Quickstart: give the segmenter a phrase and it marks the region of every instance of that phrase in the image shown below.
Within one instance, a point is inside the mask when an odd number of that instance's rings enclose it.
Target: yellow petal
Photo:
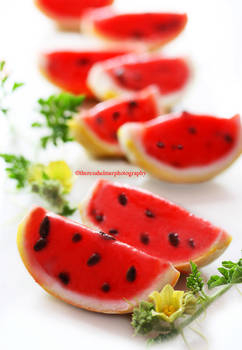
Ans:
[[[174,291],[172,298],[172,304],[175,308],[177,311],[180,307],[181,308],[183,300],[184,292],[185,291]]]
[[[160,294],[161,298],[161,307],[162,309],[168,305],[172,305],[172,298],[174,291],[173,287],[169,284],[167,284],[162,290]]]
[[[62,185],[65,193],[71,192],[70,191],[72,187],[72,172],[71,170],[65,161],[55,161],[49,163],[45,170],[45,172],[51,179],[58,180]]]
[[[161,297],[160,293],[159,293],[156,291],[154,291],[149,297],[154,303],[155,305],[155,309],[157,313],[162,312],[161,301]]]
[[[43,180],[43,174],[45,170],[45,166],[42,164],[34,164],[32,165],[31,165],[28,171],[28,181],[29,183],[38,182],[36,183],[41,184]]]

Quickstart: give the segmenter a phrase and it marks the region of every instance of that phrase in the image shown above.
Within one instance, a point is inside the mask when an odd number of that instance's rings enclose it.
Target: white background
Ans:
[[[61,302],[48,295],[34,282],[25,269],[18,254],[15,241],[18,221],[32,204],[43,204],[38,198],[25,192],[17,193],[12,182],[6,179],[3,162],[0,162],[0,330],[0,350],[64,349],[146,349],[144,339],[132,336],[132,330],[127,316],[115,316],[101,315],[77,309]],[[62,36],[56,33],[53,25],[35,9],[31,0],[0,0],[0,58],[5,58],[15,79],[26,82],[25,87],[18,91],[11,101],[12,109],[7,121],[2,117],[0,121],[0,152],[19,152],[33,160],[45,162],[57,159],[65,159],[74,170],[131,170],[135,167],[121,161],[107,162],[89,160],[80,146],[76,144],[68,144],[55,149],[50,147],[47,152],[41,152],[37,146],[39,135],[28,126],[39,116],[35,111],[37,99],[57,91],[41,77],[37,69],[36,61],[40,50],[58,45],[69,47],[76,46],[85,47],[91,41],[68,35]],[[166,53],[186,55],[193,61],[196,72],[193,85],[181,104],[176,107],[177,111],[183,109],[200,113],[205,112],[227,117],[242,111],[242,9],[240,0],[205,0],[201,1],[187,0],[151,0],[147,1],[135,0],[117,0],[116,5],[128,10],[146,9],[151,10],[173,9],[188,12],[189,22],[186,30],[182,36],[166,48]],[[240,158],[230,169],[212,181],[206,183],[193,185],[175,185],[161,182],[147,175],[143,178],[119,178],[119,182],[127,182],[143,187],[177,202],[193,212],[226,229],[234,237],[231,245],[221,258],[202,270],[205,276],[214,273],[217,265],[224,259],[238,259],[241,253],[242,243],[242,162]],[[234,288],[209,309],[207,317],[201,324],[201,329],[208,339],[209,349],[218,350],[239,349],[241,345],[242,315],[241,311],[242,297]],[[80,202],[96,177],[78,177],[70,199],[73,204]],[[206,344],[187,330],[187,338],[195,350],[205,350]],[[159,346],[165,349],[186,349],[180,337],[175,340]],[[77,213],[75,219],[81,221]]]

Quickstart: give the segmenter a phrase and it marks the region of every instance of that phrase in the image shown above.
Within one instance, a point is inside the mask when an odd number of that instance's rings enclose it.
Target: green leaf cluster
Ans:
[[[215,275],[211,276],[207,284],[208,284],[208,288],[211,289],[222,285],[233,284],[242,283],[242,259],[241,259],[236,263],[235,263],[231,261],[223,261],[222,263],[222,267],[219,267],[218,270],[220,273],[220,275]]]
[[[31,164],[29,160],[28,160],[22,156],[18,156],[11,154],[0,154],[0,157],[4,159],[6,163],[11,164],[6,170],[9,178],[14,179],[17,181],[16,187],[19,188],[23,188],[26,186],[27,182],[28,175],[28,171],[30,164]]]
[[[187,288],[193,292],[193,294],[198,294],[203,291],[203,289],[204,283],[199,270],[198,269],[196,264],[191,261],[190,264],[191,268],[191,272],[189,276],[187,278]]]
[[[49,129],[49,134],[41,137],[41,146],[45,149],[48,143],[52,143],[57,146],[58,141],[67,142],[73,141],[69,134],[68,121],[73,118],[74,114],[77,113],[79,108],[83,102],[85,96],[77,96],[67,93],[61,93],[57,95],[51,95],[46,99],[42,99],[42,98],[38,100],[39,112],[44,118],[44,122],[36,122],[32,123],[32,127],[45,128]]]

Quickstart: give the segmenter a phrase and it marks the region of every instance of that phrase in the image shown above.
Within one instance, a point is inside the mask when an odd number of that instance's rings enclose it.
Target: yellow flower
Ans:
[[[43,174],[45,170],[45,166],[42,164],[37,163],[32,165],[31,165],[28,171],[28,182],[31,183],[36,182],[34,183],[42,184],[43,180]]]
[[[45,172],[50,179],[56,180],[60,182],[63,187],[63,192],[65,193],[69,193],[72,187],[72,172],[71,170],[65,161],[53,161],[55,162],[50,162],[46,168],[45,167]]]
[[[153,314],[161,318],[167,322],[171,323],[177,318],[181,315],[182,315],[184,311],[184,307],[183,302],[184,291],[175,291],[171,285],[167,284],[162,290],[160,293],[156,291],[155,291],[149,296],[152,301],[154,302],[155,306],[155,312],[153,309]]]

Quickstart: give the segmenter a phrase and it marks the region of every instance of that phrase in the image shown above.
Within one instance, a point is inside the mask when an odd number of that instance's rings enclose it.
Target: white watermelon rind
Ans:
[[[19,225],[17,237],[17,244],[20,255],[27,270],[37,283],[46,291],[50,294],[76,307],[99,313],[116,314],[132,313],[134,307],[138,305],[139,301],[148,299],[149,294],[155,290],[159,291],[167,284],[175,285],[180,275],[178,271],[170,264],[168,263],[166,271],[157,276],[151,285],[141,293],[136,295],[131,299],[127,300],[123,299],[119,301],[117,300],[100,300],[97,298],[81,295],[75,292],[66,289],[56,280],[48,275],[28,254],[25,244],[25,228],[31,213],[37,208],[33,208],[25,217]]]
[[[102,139],[94,132],[80,115],[75,115],[77,116],[68,123],[70,130],[75,140],[81,144],[87,151],[91,155],[95,157],[124,157],[124,154],[118,142],[116,143],[111,143],[106,141]],[[103,102],[101,107],[104,109],[114,105],[119,102],[125,101],[126,97],[131,97],[135,99],[141,95],[153,98],[157,116],[163,113],[163,107],[160,102],[158,89],[154,86],[150,86],[137,94],[126,94],[127,96],[120,97]],[[85,114],[85,111],[82,113]]]
[[[105,18],[111,15],[115,14],[111,6],[107,6],[105,7],[88,11],[81,19],[80,28],[81,32],[89,36],[93,36],[104,41],[108,45],[113,45],[117,44],[117,43],[121,45],[125,44],[145,50],[154,50],[159,49],[177,38],[184,30],[186,26],[187,20],[184,24],[183,28],[173,36],[166,39],[149,39],[144,40],[134,39],[121,39],[115,38],[115,39],[110,36],[104,34],[97,29],[93,20],[96,16]],[[120,12],[117,14],[119,15],[126,14]],[[179,14],[184,14],[183,12]]]
[[[106,100],[112,98],[117,97],[121,95],[134,92],[133,90],[128,89],[124,88],[115,82],[109,74],[105,70],[115,66],[117,64],[124,62],[133,62],[138,55],[140,60],[145,60],[150,57],[149,54],[142,53],[137,55],[129,54],[119,57],[109,59],[104,62],[97,63],[93,65],[89,72],[87,80],[87,84],[95,96],[100,100]],[[176,92],[165,94],[160,93],[160,97],[162,100],[163,106],[168,110],[175,104],[179,101],[189,88],[193,80],[194,74],[194,70],[193,65],[189,59],[183,57],[187,64],[189,68],[190,74],[188,79],[186,83],[183,88]],[[168,57],[159,55],[159,56],[163,58]]]
[[[240,155],[242,151],[242,136],[241,119],[239,115],[235,115],[238,119],[238,131],[239,133],[237,142],[234,147],[232,152],[231,152],[226,156],[210,165],[197,167],[191,167],[184,169],[177,169],[162,162],[147,154],[141,142],[141,136],[143,129],[143,125],[136,123],[127,123],[118,130],[118,136],[120,144],[126,156],[131,163],[135,164],[157,178],[174,183],[192,183],[203,182],[211,179],[219,174],[230,166]],[[168,115],[159,117],[163,121],[175,117]],[[156,121],[160,121],[157,118]],[[152,121],[146,123],[152,123]]]

